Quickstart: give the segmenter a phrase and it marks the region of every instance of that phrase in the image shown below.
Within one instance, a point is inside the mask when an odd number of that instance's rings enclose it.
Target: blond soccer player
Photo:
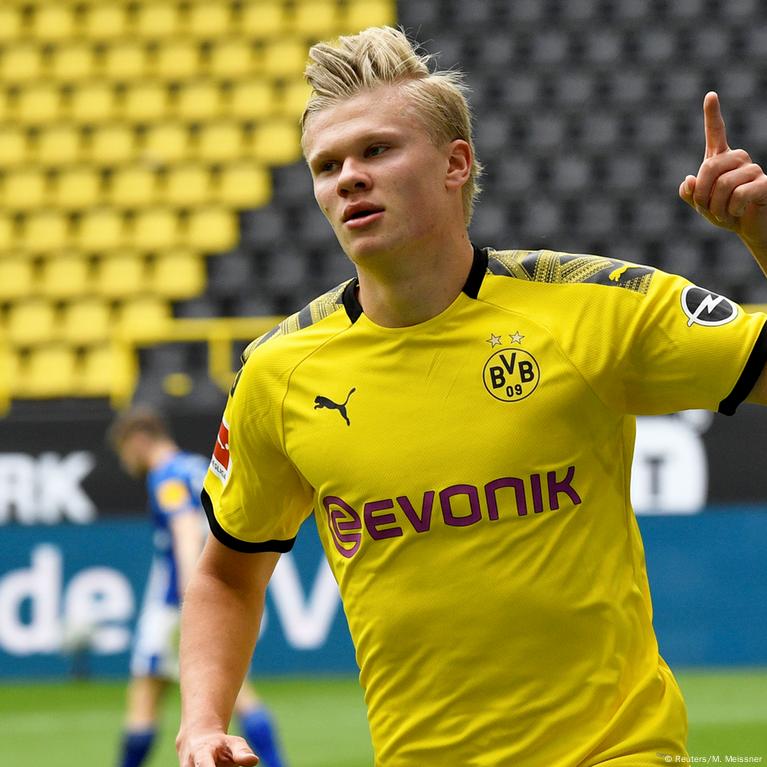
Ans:
[[[258,759],[241,739],[227,735],[228,719],[258,633],[266,586],[281,552],[289,551],[303,519],[314,512],[326,554],[339,585],[358,659],[377,767],[587,767],[649,767],[686,754],[686,713],[679,689],[657,646],[641,539],[628,497],[635,416],[701,407],[732,414],[742,401],[767,402],[765,318],[680,277],[609,257],[473,246],[467,233],[479,177],[466,101],[457,74],[431,71],[402,33],[390,28],[375,28],[311,49],[307,77],[313,89],[303,120],[303,146],[318,203],[357,273],[250,345],[225,411],[202,497],[213,532],[188,590],[182,626],[182,722],[177,742],[181,767],[255,765]],[[737,233],[762,267],[767,266],[767,177],[745,152],[728,148],[717,96],[709,93],[704,104],[706,156],[697,174],[682,181],[680,195],[711,221]]]

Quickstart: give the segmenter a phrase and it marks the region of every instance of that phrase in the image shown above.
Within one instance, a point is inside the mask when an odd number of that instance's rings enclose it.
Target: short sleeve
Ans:
[[[657,271],[653,276],[649,289],[635,304],[634,316],[625,320],[625,338],[620,341],[625,347],[622,357],[625,362],[622,376],[626,410],[637,415],[659,414],[697,408],[713,410],[730,415],[749,394],[767,361],[767,335],[764,314],[747,312],[728,298],[692,284],[681,277]]]
[[[284,452],[282,435],[281,408],[282,398],[278,384],[266,382],[259,372],[254,358],[244,366],[227,403],[203,486],[202,500],[213,535],[223,544],[242,552],[289,551],[292,547],[300,525],[312,510],[313,492]]]

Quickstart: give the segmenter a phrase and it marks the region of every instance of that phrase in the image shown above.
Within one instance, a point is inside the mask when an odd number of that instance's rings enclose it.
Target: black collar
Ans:
[[[488,255],[486,250],[473,245],[473,262],[462,290],[468,297],[476,299],[483,281],[488,265]],[[348,316],[352,323],[356,322],[363,312],[362,308],[357,297],[359,282],[356,277],[348,282],[342,294],[342,302]]]

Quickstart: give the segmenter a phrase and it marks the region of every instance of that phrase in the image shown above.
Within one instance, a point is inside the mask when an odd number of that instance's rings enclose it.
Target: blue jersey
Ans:
[[[172,518],[178,514],[197,513],[204,525],[204,513],[200,500],[200,492],[209,461],[202,456],[178,451],[163,463],[150,471],[147,476],[147,488],[154,534],[154,549],[151,569],[146,595],[147,600],[178,606],[180,602],[178,583],[178,569],[174,554],[172,534],[170,527]]]

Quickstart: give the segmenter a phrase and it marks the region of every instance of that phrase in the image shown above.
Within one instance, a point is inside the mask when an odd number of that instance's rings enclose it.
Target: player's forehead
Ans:
[[[377,89],[364,91],[311,114],[307,121],[303,139],[304,153],[310,164],[314,156],[331,152],[336,148],[380,134],[426,134],[426,129],[420,121],[411,97],[398,86],[383,86]]]

